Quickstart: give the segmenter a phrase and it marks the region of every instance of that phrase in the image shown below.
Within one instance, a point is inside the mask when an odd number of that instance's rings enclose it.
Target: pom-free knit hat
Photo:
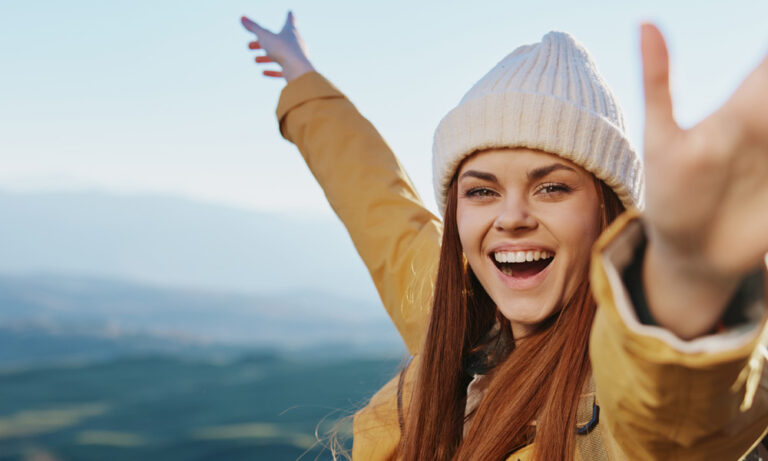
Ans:
[[[570,35],[563,32],[549,32],[540,43],[521,46],[505,57],[467,92],[458,105],[441,120],[434,135],[433,154],[433,178],[438,207],[444,213],[447,191],[458,166],[464,158],[479,150],[509,147],[525,147],[558,155],[581,166],[612,188],[626,207],[643,208],[644,180],[642,162],[626,136],[624,119],[620,108],[585,48]]]

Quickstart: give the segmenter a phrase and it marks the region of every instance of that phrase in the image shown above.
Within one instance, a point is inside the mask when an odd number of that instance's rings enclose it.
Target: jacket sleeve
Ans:
[[[437,266],[442,228],[440,220],[425,208],[413,185],[389,147],[369,121],[363,117],[346,97],[320,74],[311,71],[288,83],[282,92],[277,109],[277,114],[281,135],[298,147],[310,170],[321,186],[330,204],[347,229],[358,252],[369,271],[383,303],[412,355],[419,349],[426,328],[433,282]]]
[[[624,452],[633,460],[738,460],[758,443],[768,428],[768,374],[764,373],[766,326],[763,299],[750,308],[752,320],[728,331],[687,341],[682,340],[661,327],[641,324],[636,316],[620,276],[622,269],[628,265],[643,231],[639,213],[635,211],[624,214],[598,240],[593,251],[591,281],[598,307],[590,339],[590,352],[601,419]]]

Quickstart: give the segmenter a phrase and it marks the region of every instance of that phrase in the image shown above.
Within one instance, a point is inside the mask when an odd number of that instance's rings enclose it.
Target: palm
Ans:
[[[666,47],[660,34],[654,27],[645,26],[643,33],[643,55],[646,102],[645,154],[647,179],[647,206],[645,214],[650,234],[684,254],[695,254],[700,263],[713,272],[732,275],[745,273],[759,263],[768,248],[768,129],[768,57],[764,60],[721,108],[689,131],[680,129],[674,121],[669,93]]]

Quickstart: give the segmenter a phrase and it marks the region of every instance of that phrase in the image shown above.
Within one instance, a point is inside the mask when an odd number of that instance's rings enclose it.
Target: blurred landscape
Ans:
[[[78,460],[329,459],[328,434],[333,431],[350,444],[351,414],[397,371],[405,351],[340,223],[292,219],[167,197],[130,197],[81,192],[52,194],[0,194],[0,346],[0,460]]]

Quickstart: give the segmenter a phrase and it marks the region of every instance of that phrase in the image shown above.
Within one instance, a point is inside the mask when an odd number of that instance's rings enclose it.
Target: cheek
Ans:
[[[472,220],[468,216],[466,208],[461,206],[461,202],[457,207],[456,214],[456,223],[460,241],[463,248],[466,248],[469,238],[469,236],[472,232],[471,226]]]
[[[590,255],[592,245],[600,234],[600,219],[599,206],[589,203],[580,208],[574,208],[565,213],[560,213],[556,218],[559,222],[556,226],[559,231],[561,241],[573,249],[575,256],[579,259],[578,263],[583,263],[588,262]]]
[[[575,214],[570,221],[572,223],[569,230],[570,238],[581,242],[583,246],[589,246],[596,240],[599,235],[600,230],[599,221],[599,217],[589,213],[583,213],[581,214]],[[584,243],[589,243],[590,245],[584,245]]]
[[[465,254],[470,262],[474,260],[480,252],[483,237],[485,233],[484,231],[486,227],[482,216],[478,213],[469,208],[458,206],[457,211],[456,220],[460,243]]]

